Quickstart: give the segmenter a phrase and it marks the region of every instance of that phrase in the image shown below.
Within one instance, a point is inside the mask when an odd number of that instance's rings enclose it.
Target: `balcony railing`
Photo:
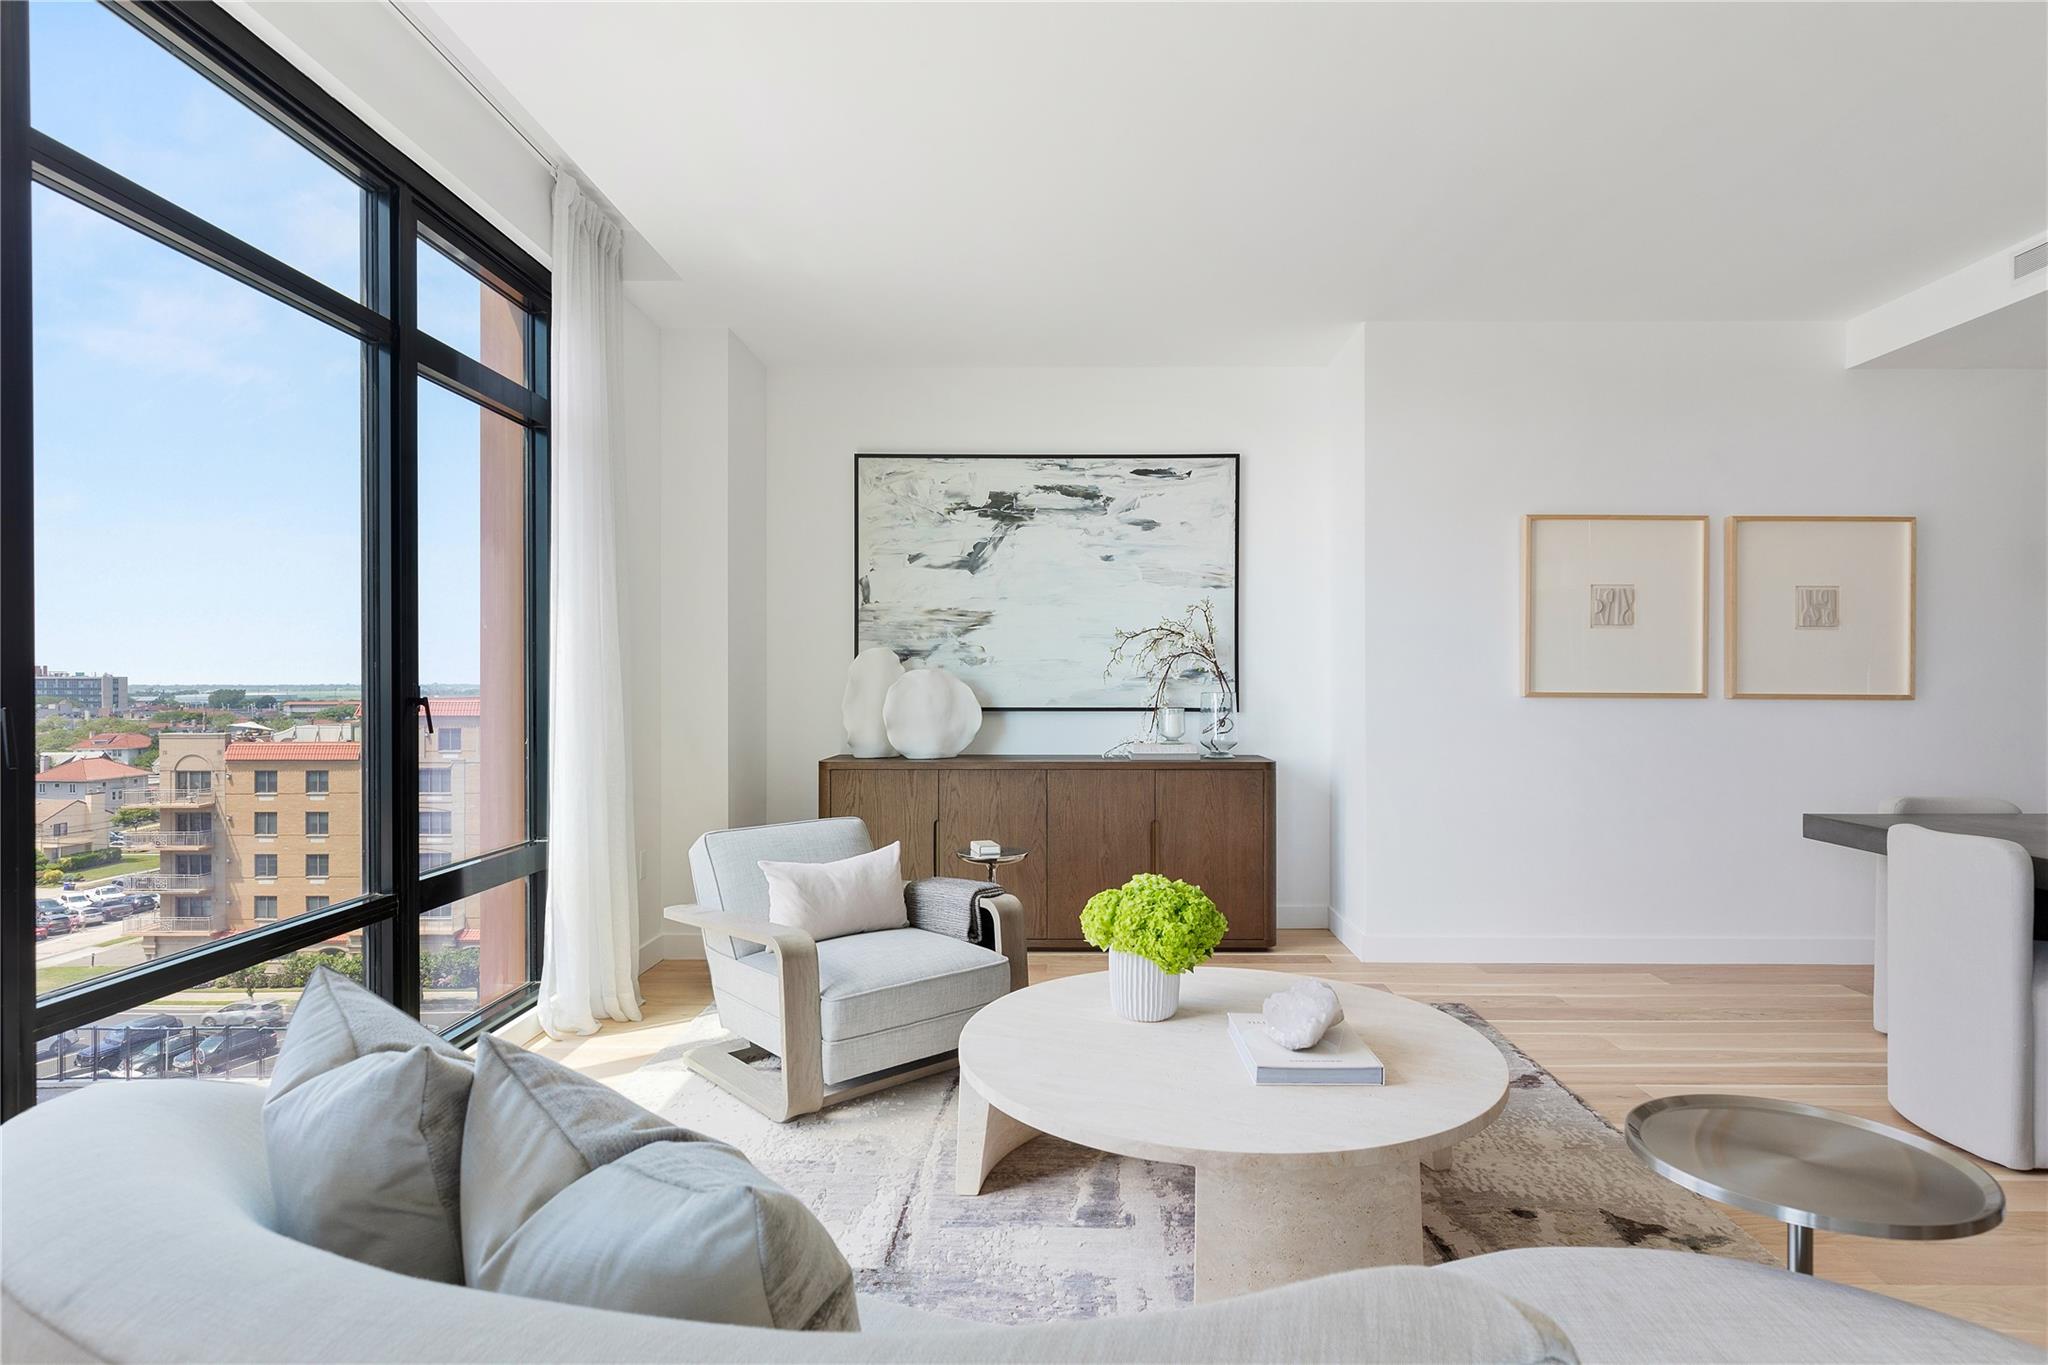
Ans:
[[[211,847],[214,841],[213,830],[149,830],[145,831],[127,830],[123,842],[125,847],[131,849],[205,849]]]
[[[126,879],[126,888],[131,891],[144,891],[178,893],[204,892],[214,888],[216,879],[210,874],[181,874],[156,872],[135,874]]]
[[[225,783],[204,787],[187,787],[163,786],[155,795],[155,802],[160,806],[192,806],[213,804],[217,798],[225,795]]]
[[[178,914],[161,911],[132,918],[128,924],[134,932],[155,934],[168,933],[214,933],[227,928],[227,911],[213,910],[202,914]]]

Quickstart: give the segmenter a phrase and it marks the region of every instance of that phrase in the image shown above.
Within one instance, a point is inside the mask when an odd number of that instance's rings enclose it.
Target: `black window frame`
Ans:
[[[34,528],[11,523],[0,541],[0,1120],[35,1103],[35,1040],[148,1004],[180,989],[360,930],[367,987],[417,1017],[421,915],[515,880],[527,883],[527,983],[443,1031],[459,1044],[533,1006],[541,972],[547,865],[548,330],[550,275],[537,260],[215,4],[139,0],[106,6],[364,188],[364,299],[353,300],[30,126],[29,5],[0,3],[0,296],[0,504],[11,518],[34,506],[32,190],[55,191],[354,337],[364,345],[361,588],[363,595],[363,891],[255,929],[36,997],[34,946]],[[526,840],[422,875],[418,866],[418,733],[423,702],[417,671],[418,432],[414,383],[423,378],[512,420],[526,431]],[[525,308],[526,384],[501,375],[416,327],[415,252],[423,237]]]
[[[251,875],[258,878],[276,878],[278,874],[280,854],[272,853],[253,853]]]
[[[253,771],[252,782],[252,789],[255,795],[277,795],[279,774],[277,769],[258,769]]]
[[[324,809],[304,811],[304,838],[328,838],[330,828],[329,811]]]
[[[308,769],[303,773],[305,794],[325,796],[331,794],[331,769]],[[314,781],[317,776],[318,782],[317,788]]]
[[[278,821],[278,812],[274,810],[254,812],[252,833],[255,838],[271,838],[278,837],[279,830]]]

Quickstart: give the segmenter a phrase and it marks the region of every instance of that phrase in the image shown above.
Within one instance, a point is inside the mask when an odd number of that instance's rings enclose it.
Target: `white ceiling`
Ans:
[[[665,322],[729,325],[770,363],[1321,363],[1355,320],[1844,320],[2048,224],[2048,4],[592,5],[482,1],[430,7],[473,74],[598,185],[675,270],[675,281],[635,288]]]

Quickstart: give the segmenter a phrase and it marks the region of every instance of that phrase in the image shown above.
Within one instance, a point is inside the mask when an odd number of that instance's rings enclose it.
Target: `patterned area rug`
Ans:
[[[784,1125],[774,1125],[685,1067],[688,1047],[721,1035],[714,1013],[692,1023],[688,1040],[610,1083],[669,1120],[730,1142],[817,1213],[853,1265],[862,1291],[955,1317],[1001,1322],[1115,1316],[1192,1302],[1194,1174],[1186,1167],[1103,1154],[1049,1137],[1037,1138],[1003,1160],[979,1198],[959,1198],[952,1190],[957,1074],[947,1073],[885,1091]],[[1681,1249],[1771,1263],[1775,1259],[1712,1204],[1647,1171],[1603,1118],[1466,1006],[1438,1006],[1486,1035],[1510,1063],[1510,1102],[1494,1125],[1457,1146],[1450,1172],[1422,1172],[1426,1245],[1431,1263],[1521,1246],[1589,1246]]]

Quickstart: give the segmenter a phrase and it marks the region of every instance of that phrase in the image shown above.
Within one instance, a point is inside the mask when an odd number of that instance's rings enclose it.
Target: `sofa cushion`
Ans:
[[[400,1273],[453,1283],[462,1280],[459,1185],[463,1129],[472,1072],[468,1058],[439,1036],[360,986],[323,967],[308,981],[290,1021],[262,1111],[278,1231],[306,1244]]]
[[[1476,1281],[1542,1310],[1571,1342],[1584,1362],[1854,1361],[1928,1365],[2041,1360],[2038,1352],[2003,1335],[1888,1297],[1759,1264],[1687,1252],[1630,1249],[1536,1248],[1498,1252],[1445,1265],[1432,1272]]]
[[[801,930],[816,941],[905,927],[907,920],[903,879],[899,870],[900,844],[894,842],[880,849],[825,863],[762,860],[758,865],[769,887],[768,919],[771,923]]]
[[[944,935],[906,928],[834,938],[816,945],[821,996],[821,1034],[825,1040],[847,1039],[975,1009],[1002,996],[1009,989],[1009,961],[996,952]],[[742,966],[761,978],[744,996],[775,1008],[774,959],[764,955],[742,959]]]
[[[462,1225],[468,1284],[501,1293],[648,1315],[782,1329],[856,1330],[859,1326],[851,1270],[818,1219],[732,1148],[659,1119],[596,1080],[486,1035],[480,1040],[463,1157]]]

